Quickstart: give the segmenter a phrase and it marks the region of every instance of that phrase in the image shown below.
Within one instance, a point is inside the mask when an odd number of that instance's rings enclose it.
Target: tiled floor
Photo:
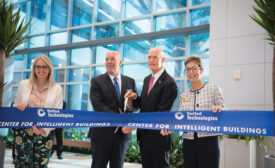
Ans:
[[[48,166],[48,168],[90,168],[92,159],[91,160],[91,155],[89,155],[74,153],[64,152],[63,155],[63,159],[61,160],[57,159],[56,155],[54,153],[50,160],[50,162]],[[11,149],[6,149],[5,156],[5,163],[4,168],[13,168],[14,166],[12,163],[12,153]],[[125,163],[124,166],[124,168],[141,168],[141,165],[137,164],[129,163]]]

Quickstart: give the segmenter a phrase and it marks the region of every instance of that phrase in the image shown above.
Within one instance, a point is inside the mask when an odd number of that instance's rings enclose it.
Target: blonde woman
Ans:
[[[206,111],[210,110],[214,112],[214,113],[219,112],[225,107],[224,100],[220,89],[215,85],[210,84],[206,84],[202,81],[201,76],[204,70],[203,68],[202,61],[199,57],[191,56],[186,60],[185,65],[185,69],[186,75],[188,79],[191,83],[191,88],[186,90],[181,94],[180,99],[180,111]],[[184,134],[183,148],[184,162],[184,168],[219,168],[219,153],[218,135],[216,134],[198,133],[188,132]]]
[[[48,56],[44,55],[40,55],[34,60],[31,73],[31,78],[26,80],[21,81],[16,95],[15,101],[15,105],[19,110],[24,111],[26,107],[56,108],[62,109],[63,101],[62,90],[61,86],[53,82],[53,66]],[[32,128],[20,129],[15,130],[15,168],[47,168],[52,147],[53,143],[54,133],[53,128],[38,128],[34,125]]]

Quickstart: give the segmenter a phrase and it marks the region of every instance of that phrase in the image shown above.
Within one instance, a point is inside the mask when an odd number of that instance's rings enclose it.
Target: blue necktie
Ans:
[[[114,84],[116,92],[119,102],[120,102],[120,91],[118,81],[117,83],[118,78],[117,77],[114,77],[113,81],[114,79]]]

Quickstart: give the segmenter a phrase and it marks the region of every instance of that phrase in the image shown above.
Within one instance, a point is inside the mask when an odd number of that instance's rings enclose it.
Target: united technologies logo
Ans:
[[[43,109],[39,109],[38,108],[37,113],[39,117],[43,117],[47,114],[46,113]]]
[[[184,118],[184,114],[182,112],[179,112],[175,113],[175,118],[178,120],[182,120]]]

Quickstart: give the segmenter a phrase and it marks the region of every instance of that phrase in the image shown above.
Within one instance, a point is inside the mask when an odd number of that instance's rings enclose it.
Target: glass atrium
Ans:
[[[47,54],[51,59],[54,65],[54,80],[62,86],[64,94],[64,99],[67,103],[67,109],[80,110],[93,110],[89,98],[89,90],[91,78],[106,72],[104,64],[106,52],[110,50],[116,50],[120,52],[123,62],[121,69],[121,73],[135,79],[138,90],[140,94],[144,77],[150,73],[147,63],[147,53],[151,47],[159,47],[165,52],[166,60],[164,66],[168,73],[175,78],[178,85],[178,95],[191,85],[186,80],[184,69],[184,62],[187,57],[193,55],[198,55],[202,57],[205,69],[203,76],[203,81],[208,82],[209,70],[209,34],[210,12],[210,0],[16,0],[9,0],[16,3],[17,8],[21,9],[22,20],[24,16],[27,20],[33,19],[29,30],[30,36],[26,43],[17,48],[13,57],[13,65],[12,96],[9,101],[11,103],[15,96],[20,81],[30,77],[30,69],[34,58],[42,53]],[[177,110],[179,102],[178,97],[174,104],[173,110]],[[85,140],[84,135],[82,140]]]

